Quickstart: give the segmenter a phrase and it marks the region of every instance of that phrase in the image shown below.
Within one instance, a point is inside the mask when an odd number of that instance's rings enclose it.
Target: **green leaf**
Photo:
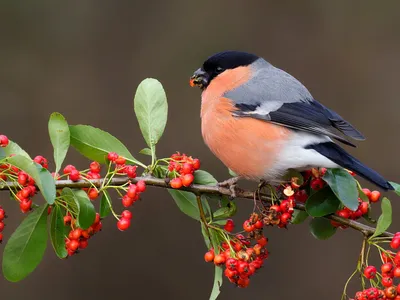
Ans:
[[[6,158],[5,161],[29,174],[35,181],[45,199],[49,204],[53,204],[55,200],[56,194],[55,182],[53,178],[49,172],[40,165],[34,162],[28,158],[24,156],[20,155],[14,155],[16,156]]]
[[[0,160],[1,160],[6,157],[5,151],[4,151],[3,147],[0,147]]]
[[[55,173],[58,173],[65,158],[69,147],[70,141],[70,134],[68,124],[62,114],[55,112],[51,114],[48,125],[49,134],[51,142],[53,146],[54,152],[54,159],[56,167]]]
[[[68,228],[64,223],[64,215],[62,209],[56,204],[52,209],[51,217],[50,230],[50,236],[52,244],[56,254],[59,258],[63,258],[67,257],[68,253],[65,247],[65,239]]]
[[[396,194],[400,196],[400,184],[393,182],[389,182],[393,187],[395,191]]]
[[[222,276],[223,272],[221,267],[217,266],[215,266],[215,271],[213,288],[209,299],[212,300],[216,300],[220,293],[220,287],[222,286],[223,282],[223,278]]]
[[[305,205],[306,210],[309,215],[315,217],[321,217],[326,215],[331,214],[337,211],[340,205],[340,202],[329,186],[326,186],[309,197],[306,202]]]
[[[10,140],[8,146],[4,148],[5,156],[9,156],[12,154],[17,155],[21,155],[29,159],[31,159],[31,158],[28,153],[21,148],[18,144]]]
[[[327,183],[340,201],[347,207],[353,211],[356,211],[359,205],[358,200],[358,192],[357,185],[355,180],[346,170],[338,168],[339,169],[328,169],[325,174],[323,178]]]
[[[30,274],[38,265],[42,259],[46,249],[48,236],[46,231],[47,223],[47,204],[45,204],[35,210],[27,216],[11,236],[4,250],[3,257],[3,273],[6,279],[13,282],[20,281]]]
[[[77,224],[80,228],[85,229],[89,228],[93,223],[95,219],[96,212],[94,207],[87,195],[85,191],[67,188],[62,189],[62,196],[73,200],[77,207],[78,213],[77,220]]]
[[[151,149],[147,148],[143,148],[140,152],[139,150],[139,153],[145,155],[152,156],[152,154]]]
[[[235,172],[228,168],[228,170],[229,174],[233,177],[237,177],[238,176]]]
[[[167,122],[168,110],[167,98],[162,85],[158,80],[151,78],[147,78],[140,83],[137,89],[134,99],[134,109],[143,136],[148,146],[151,150],[152,156],[155,157],[155,146],[161,137],[164,131]]]
[[[384,197],[381,204],[382,213],[378,219],[376,228],[374,234],[369,238],[371,239],[380,235],[386,231],[388,229],[392,222],[392,209],[390,200],[388,198]]]
[[[101,218],[103,218],[109,215],[111,211],[111,199],[107,191],[105,190],[104,189],[102,197],[100,201],[100,209],[99,213]]]
[[[146,166],[134,158],[126,147],[116,138],[107,132],[91,126],[85,125],[69,125],[70,130],[71,144],[76,150],[89,159],[105,164],[107,163],[106,157],[109,152],[115,152],[131,163],[146,167]]]
[[[202,233],[207,249],[210,249],[211,247],[210,242],[210,238],[208,236],[207,230],[204,224],[201,221],[200,225],[201,223],[201,229]]]
[[[231,217],[236,214],[237,210],[236,204],[232,201],[228,203],[227,206],[217,209],[213,214],[213,218],[216,219],[225,219]]]
[[[171,195],[175,201],[180,210],[187,215],[192,218],[196,220],[200,220],[200,216],[199,209],[197,203],[196,195],[190,192],[180,191],[181,190],[168,189],[168,191]]]
[[[294,209],[294,212],[292,216],[291,223],[294,224],[300,224],[304,222],[308,217],[309,216],[307,212],[302,210]]]
[[[194,172],[194,179],[193,183],[195,184],[206,185],[215,185],[218,183],[216,179],[209,173],[203,170],[198,170]]]
[[[336,232],[337,228],[333,226],[329,220],[325,218],[313,218],[309,225],[310,231],[315,238],[321,240],[325,240],[329,238]]]

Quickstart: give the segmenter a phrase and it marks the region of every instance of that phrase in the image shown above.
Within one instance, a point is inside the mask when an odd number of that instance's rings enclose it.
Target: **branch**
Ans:
[[[118,177],[111,180],[110,184],[118,186],[123,185],[129,182],[135,183],[142,179],[148,186],[163,188],[170,188],[168,184],[162,179],[151,177],[137,177],[134,179],[130,179],[126,177]],[[197,195],[205,193],[230,196],[231,194],[230,190],[226,188],[216,186],[192,184],[190,187],[182,187],[180,190],[191,192]],[[352,228],[360,232],[366,236],[370,236],[375,232],[375,228],[372,227],[353,220],[343,218],[336,215],[328,215],[326,218]],[[60,180],[56,181],[56,188],[61,189],[65,187],[74,188],[87,188],[93,186],[100,187],[104,179],[98,179],[100,180],[80,181],[74,182],[70,180]],[[236,198],[241,198],[253,200],[255,199],[255,192],[244,190],[238,190],[236,193]],[[19,184],[12,182],[2,182],[0,185],[0,190],[7,190],[10,188],[17,188]],[[256,196],[261,200],[271,202],[271,198],[264,194],[258,195]],[[300,210],[305,211],[305,205],[301,203],[297,203],[295,208]],[[395,235],[389,232],[385,232],[380,236],[387,237],[392,237]]]

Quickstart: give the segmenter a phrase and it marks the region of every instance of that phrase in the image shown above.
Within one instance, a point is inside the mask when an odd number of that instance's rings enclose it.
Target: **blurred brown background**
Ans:
[[[159,155],[168,156],[177,149],[202,159],[204,168],[221,180],[228,176],[226,169],[207,149],[201,138],[199,113],[200,91],[189,87],[188,78],[208,56],[215,52],[228,49],[244,50],[256,53],[300,79],[322,103],[335,110],[359,128],[369,139],[350,151],[391,180],[400,181],[398,129],[400,61],[400,1],[183,1],[99,1],[37,2],[1,1],[0,9],[0,131],[16,141],[32,155],[41,154],[51,159],[52,150],[47,133],[47,121],[51,111],[61,112],[71,124],[90,124],[111,132],[123,141],[135,153],[145,146],[132,111],[132,97],[139,82],[146,77],[155,77],[163,83],[169,100],[169,120],[165,134],[158,147]],[[20,283],[9,283],[0,277],[0,299],[76,299],[208,299],[213,279],[213,267],[203,262],[205,248],[198,224],[180,212],[164,190],[150,189],[135,208],[133,226],[128,232],[119,233],[112,218],[105,219],[103,232],[92,239],[88,248],[79,255],[65,261],[57,259],[50,245],[43,262],[33,274]],[[249,289],[241,290],[225,282],[220,299],[339,299],[344,283],[355,268],[362,236],[351,230],[341,231],[328,241],[316,241],[308,232],[307,223],[284,230],[268,229],[271,255],[262,271],[253,278]],[[23,217],[6,194],[0,194],[0,202],[9,212],[5,236],[9,236]],[[67,160],[84,168],[88,162],[71,149]],[[239,225],[251,209],[251,204],[240,204],[241,212],[236,219]],[[396,216],[391,230],[400,229],[400,220]],[[400,208],[399,199],[393,196],[395,212]]]

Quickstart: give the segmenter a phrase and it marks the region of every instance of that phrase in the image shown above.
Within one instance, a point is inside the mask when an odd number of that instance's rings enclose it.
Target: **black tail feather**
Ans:
[[[390,183],[383,177],[377,172],[361,163],[361,162],[352,156],[339,146],[332,142],[326,142],[307,146],[307,149],[313,149],[331,160],[337,164],[345,168],[355,172],[358,175],[385,190],[392,190],[394,189]]]

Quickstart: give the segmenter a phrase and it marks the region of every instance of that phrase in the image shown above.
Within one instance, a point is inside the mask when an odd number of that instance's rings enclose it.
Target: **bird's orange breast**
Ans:
[[[215,78],[209,86],[203,93],[201,114],[202,120],[202,134],[205,142],[213,153],[229,168],[239,175],[253,179],[259,179],[264,177],[266,170],[275,163],[278,154],[283,144],[290,137],[290,131],[284,127],[263,121],[248,117],[235,117],[231,115],[235,109],[234,105],[230,99],[223,97],[225,92],[240,85],[249,79],[249,70],[245,67],[241,67],[242,69],[234,73],[240,68],[230,71],[225,71],[220,78]]]

